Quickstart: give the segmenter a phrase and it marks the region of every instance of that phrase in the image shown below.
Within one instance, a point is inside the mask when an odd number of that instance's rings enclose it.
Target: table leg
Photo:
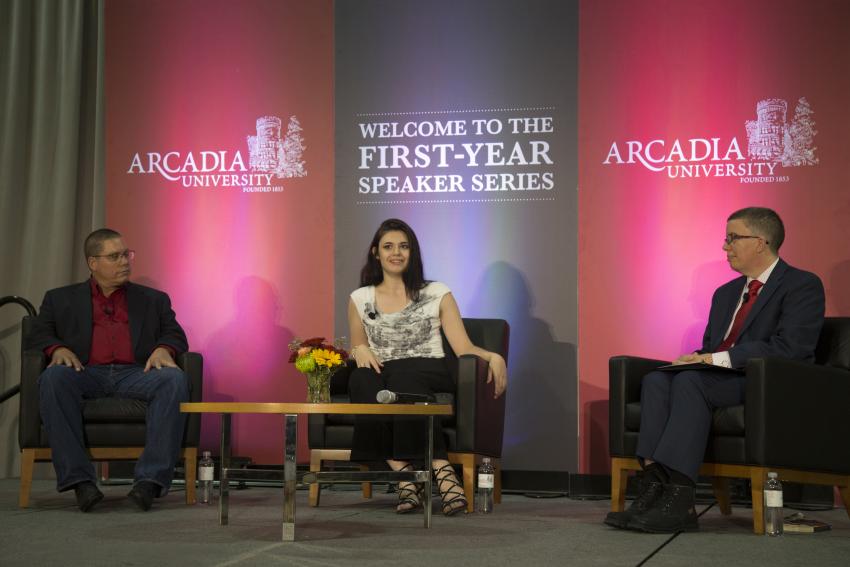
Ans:
[[[229,489],[228,470],[230,466],[231,448],[231,422],[232,414],[222,412],[221,417],[220,448],[219,503],[219,517],[220,525],[228,525]]]
[[[431,470],[433,461],[433,442],[434,420],[434,415],[428,416],[428,445],[426,465],[426,469],[428,473],[424,488],[425,528],[431,528],[432,504],[432,489],[433,491]]]
[[[286,414],[284,426],[284,476],[283,489],[284,493],[283,510],[282,541],[295,541],[295,510],[296,488],[296,454],[297,432],[297,414]]]

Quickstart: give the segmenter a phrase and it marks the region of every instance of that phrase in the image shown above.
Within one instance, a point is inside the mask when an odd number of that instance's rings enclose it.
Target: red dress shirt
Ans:
[[[108,297],[104,296],[95,279],[91,277],[90,282],[92,297],[92,335],[91,348],[88,364],[93,365],[122,364],[135,364],[130,334],[126,292],[125,287],[120,287]]]

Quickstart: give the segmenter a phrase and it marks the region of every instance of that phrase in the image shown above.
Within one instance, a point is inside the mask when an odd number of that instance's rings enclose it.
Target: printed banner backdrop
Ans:
[[[374,0],[336,3],[336,329],[348,335],[346,309],[349,293],[359,285],[359,276],[371,238],[382,220],[393,217],[405,219],[416,231],[423,250],[426,277],[449,285],[465,317],[504,318],[512,325],[503,467],[515,470],[575,471],[577,465],[576,330],[576,149],[577,3],[550,0],[440,1],[431,2]]]
[[[847,102],[850,98],[850,4],[843,1],[670,2],[666,0],[581,2],[580,93],[579,303],[581,471],[602,473],[608,471],[608,357],[625,353],[669,360],[699,347],[714,288],[739,275],[728,268],[721,246],[728,214],[745,206],[767,206],[776,209],[785,221],[787,238],[779,254],[792,265],[818,273],[826,286],[828,315],[850,315],[850,169],[850,150],[846,138],[850,123]]]
[[[333,30],[331,1],[302,2],[295,0],[162,0],[142,2],[111,2],[106,5],[107,194],[107,223],[124,234],[128,245],[137,251],[133,281],[168,291],[191,348],[204,354],[204,401],[300,401],[306,399],[305,379],[288,364],[288,343],[295,336],[332,335],[333,283],[332,125],[333,121]],[[237,416],[234,420],[234,455],[247,456],[261,463],[281,463],[282,423],[280,416]],[[218,417],[204,417],[202,447],[217,450]],[[299,460],[306,460],[306,422],[299,430]]]

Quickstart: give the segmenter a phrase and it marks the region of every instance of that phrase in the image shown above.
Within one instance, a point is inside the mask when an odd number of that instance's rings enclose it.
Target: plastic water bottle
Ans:
[[[482,514],[487,514],[492,513],[494,502],[493,498],[494,484],[494,470],[489,457],[484,457],[478,472],[478,491],[476,501],[477,511]]]
[[[210,504],[212,500],[214,473],[214,463],[211,457],[210,451],[204,451],[201,459],[198,464],[198,478],[200,485],[200,489],[199,502],[205,504]]]
[[[769,536],[781,536],[783,533],[783,496],[782,485],[776,472],[768,472],[768,480],[764,488],[765,510],[765,534]]]

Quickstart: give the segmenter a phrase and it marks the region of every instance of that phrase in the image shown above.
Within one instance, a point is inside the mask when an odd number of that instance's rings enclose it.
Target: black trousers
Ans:
[[[356,368],[349,377],[349,393],[352,403],[375,403],[377,393],[384,389],[396,392],[424,394],[432,394],[440,392],[455,392],[456,385],[449,372],[444,358],[410,358],[385,362],[380,374],[369,368]],[[351,461],[382,461],[386,459],[425,462],[427,447],[427,416],[356,416],[355,420]],[[447,451],[440,417],[434,417],[434,459],[446,459]]]

